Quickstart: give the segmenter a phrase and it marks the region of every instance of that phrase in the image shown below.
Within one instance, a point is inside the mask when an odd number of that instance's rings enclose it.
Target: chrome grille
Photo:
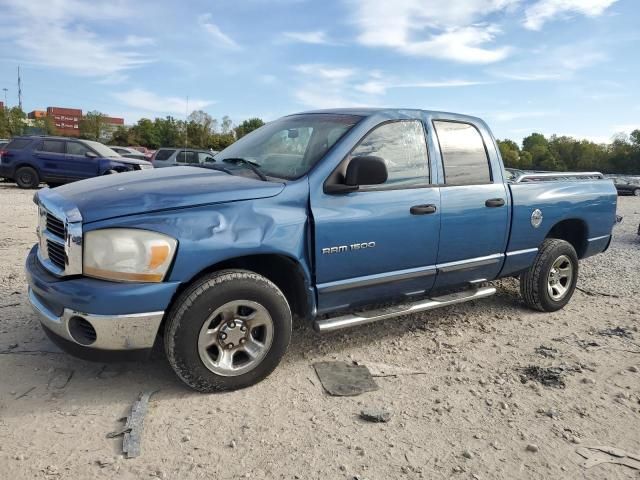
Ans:
[[[47,252],[49,260],[57,267],[64,271],[67,261],[64,245],[55,242],[47,239]]]
[[[64,200],[46,189],[38,192],[37,201],[39,209],[38,238],[39,236],[38,258],[43,266],[57,276],[76,275],[82,273],[82,224],[80,214],[76,208],[69,208]]]
[[[65,226],[63,221],[57,218],[51,214],[47,212],[46,219],[46,229],[53,234],[61,239],[65,239]]]

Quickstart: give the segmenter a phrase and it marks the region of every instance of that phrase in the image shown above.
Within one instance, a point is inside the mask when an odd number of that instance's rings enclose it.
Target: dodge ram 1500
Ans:
[[[280,118],[242,138],[202,166],[140,171],[86,180],[57,188],[41,190],[34,199],[39,209],[38,242],[25,260],[30,300],[50,338],[74,354],[103,356],[113,351],[146,352],[162,341],[171,367],[188,386],[204,392],[245,387],[261,380],[276,368],[289,345],[294,317],[310,321],[319,333],[486,297],[496,292],[490,281],[507,276],[519,277],[524,304],[547,313],[564,307],[575,290],[580,260],[608,249],[616,212],[616,188],[599,173],[521,174],[507,182],[498,147],[485,122],[466,115],[407,109],[339,109],[303,113]]]

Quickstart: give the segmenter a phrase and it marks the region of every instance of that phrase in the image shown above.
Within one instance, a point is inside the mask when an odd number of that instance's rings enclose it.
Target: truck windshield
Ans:
[[[307,173],[343,135],[351,129],[362,117],[353,115],[331,114],[302,114],[284,117],[269,123],[245,136],[215,156],[215,162],[222,162],[226,159],[242,159],[250,162],[264,174],[269,176],[287,179],[295,179]]]

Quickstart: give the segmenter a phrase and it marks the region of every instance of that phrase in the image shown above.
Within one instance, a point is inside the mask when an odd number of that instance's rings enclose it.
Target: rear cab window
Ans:
[[[7,150],[20,150],[24,148],[31,143],[31,139],[18,138],[13,140],[7,144],[4,148]]]
[[[195,162],[195,164],[199,163],[198,156],[197,152],[193,151],[182,151],[178,153],[176,161],[179,163],[194,164]]]
[[[435,120],[433,123],[440,147],[445,177],[445,184],[452,186],[486,184],[493,183],[491,173],[489,161],[483,139],[475,126],[469,123],[455,121]]]

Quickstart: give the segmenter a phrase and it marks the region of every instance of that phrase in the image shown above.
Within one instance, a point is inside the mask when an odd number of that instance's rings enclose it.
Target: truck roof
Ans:
[[[449,117],[457,119],[484,123],[480,118],[470,115],[441,111],[410,108],[393,108],[381,107],[377,108],[361,107],[354,107],[352,108],[338,108],[313,110],[296,113],[295,115],[302,114],[330,114],[353,115],[366,117],[378,114],[384,114],[393,117],[398,117],[415,116],[419,114],[438,115]]]

